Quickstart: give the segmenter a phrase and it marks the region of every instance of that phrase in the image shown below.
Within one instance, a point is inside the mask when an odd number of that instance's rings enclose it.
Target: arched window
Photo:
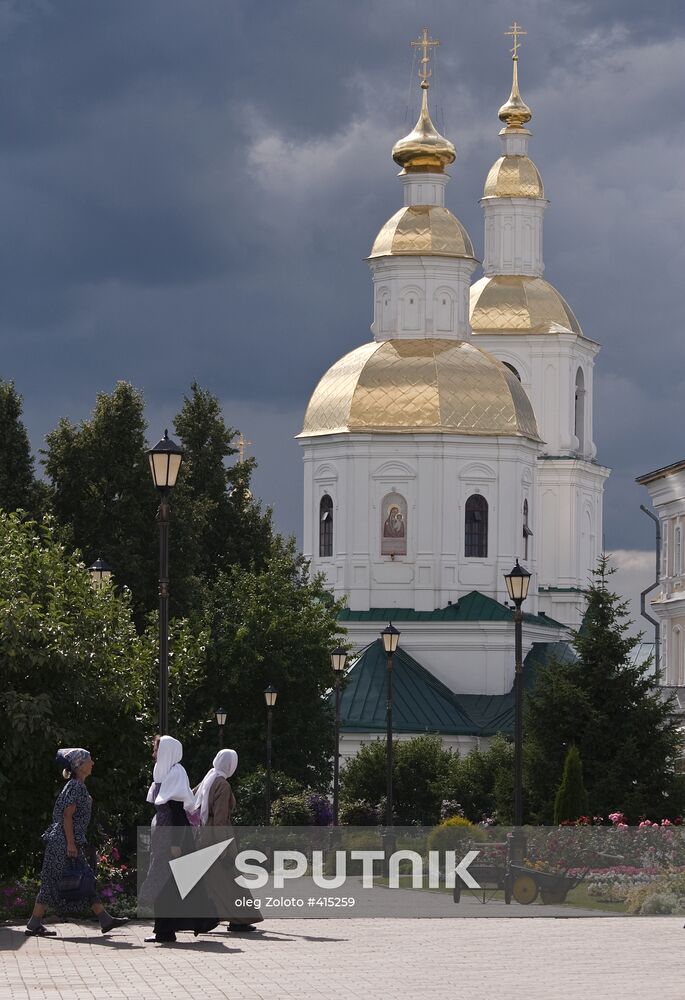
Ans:
[[[319,533],[319,557],[331,557],[333,554],[333,503],[332,499],[328,494],[324,494],[320,502]]]
[[[474,494],[467,499],[465,509],[465,557],[487,557],[488,537],[488,504],[484,497],[478,494]]]
[[[529,557],[529,538],[532,537],[533,533],[529,526],[529,515],[528,500],[524,498],[522,516],[523,551],[524,561],[527,561]]]
[[[585,383],[582,369],[578,368],[576,376],[575,389],[574,433],[578,440],[578,449],[581,454],[585,452]]]
[[[520,374],[514,366],[507,362],[502,362],[515,376],[520,383],[521,379]]]

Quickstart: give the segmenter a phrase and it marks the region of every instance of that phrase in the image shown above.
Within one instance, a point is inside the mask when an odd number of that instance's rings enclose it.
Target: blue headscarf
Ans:
[[[57,751],[55,763],[63,769],[68,770],[74,773],[83,763],[91,758],[90,752],[83,748],[62,748]]]

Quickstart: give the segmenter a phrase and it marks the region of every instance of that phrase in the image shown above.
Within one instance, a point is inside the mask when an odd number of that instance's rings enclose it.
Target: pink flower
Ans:
[[[672,825],[669,819],[662,819],[661,824],[662,827],[668,827]]]
[[[116,847],[113,847],[111,851],[111,856],[115,861],[119,861],[120,859],[120,853]]]

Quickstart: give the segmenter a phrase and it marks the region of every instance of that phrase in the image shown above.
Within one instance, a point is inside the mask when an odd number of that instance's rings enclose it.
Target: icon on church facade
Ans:
[[[384,498],[382,506],[382,519],[381,555],[407,555],[407,506],[406,501],[399,493],[390,493]]]

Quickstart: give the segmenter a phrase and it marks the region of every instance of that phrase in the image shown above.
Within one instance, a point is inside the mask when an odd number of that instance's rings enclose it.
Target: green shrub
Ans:
[[[588,798],[583,779],[583,770],[581,758],[578,749],[575,745],[571,745],[566,754],[562,778],[555,798],[554,811],[554,824],[558,825],[565,821],[574,821],[588,813]]]
[[[339,815],[340,823],[345,825],[354,826],[375,826],[379,824],[379,807],[366,800],[356,799],[358,800],[343,802],[340,806]]]
[[[232,820],[236,825],[249,826],[258,826],[264,824],[266,812],[266,769],[262,766],[241,777],[233,785],[238,806]],[[296,781],[281,771],[272,771],[271,780],[271,792],[272,802],[286,796],[299,795],[302,791],[302,786]]]
[[[273,803],[271,818],[273,826],[305,826],[314,824],[314,814],[305,794],[300,794],[283,796]]]
[[[428,850],[443,851],[448,850],[465,851],[472,841],[482,842],[487,839],[487,832],[463,817],[456,816],[442,822],[433,829],[428,836]]]

